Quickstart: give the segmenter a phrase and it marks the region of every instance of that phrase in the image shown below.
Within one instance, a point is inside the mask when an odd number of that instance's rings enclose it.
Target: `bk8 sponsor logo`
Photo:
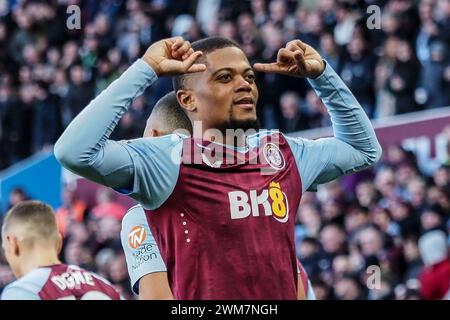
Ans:
[[[250,190],[249,192],[243,191],[232,191],[228,193],[230,205],[231,219],[241,219],[249,217],[250,213],[254,217],[260,216],[261,205],[265,216],[272,216],[279,222],[284,223],[288,221],[288,214],[289,210],[287,198],[281,187],[280,183],[273,181],[269,184],[269,189],[263,189],[259,195],[257,190]]]

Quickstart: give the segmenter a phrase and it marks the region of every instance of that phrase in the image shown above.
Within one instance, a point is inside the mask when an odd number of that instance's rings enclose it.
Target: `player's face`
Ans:
[[[195,101],[195,106],[199,114],[199,119],[203,121],[203,125],[209,128],[222,128],[232,123],[242,123],[256,121],[257,117],[256,112],[256,105],[258,98],[258,91],[255,81],[255,75],[244,53],[239,48],[233,47],[227,47],[210,52],[206,57],[207,63],[207,70],[194,76],[191,84]]]

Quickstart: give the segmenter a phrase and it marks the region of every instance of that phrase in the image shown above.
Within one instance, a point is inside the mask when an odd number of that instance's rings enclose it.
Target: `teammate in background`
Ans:
[[[121,238],[121,242],[125,253],[132,290],[142,300],[163,300],[174,299],[170,289],[167,277],[167,270],[159,251],[155,240],[151,233],[145,214],[145,212],[141,205],[136,205],[128,210],[122,221]],[[186,130],[192,135],[192,126],[188,118],[185,113],[179,105],[174,92],[172,91],[160,99],[154,107],[147,123],[143,136],[146,137],[157,137],[173,133],[178,130]],[[315,296],[307,274],[299,260],[298,263],[298,277],[297,300],[315,300]]]
[[[173,299],[167,276],[167,270],[151,232],[146,219],[144,211],[140,205],[132,207],[128,210],[122,221],[121,238],[122,245],[125,253],[129,275],[131,280],[131,286],[134,293],[138,294],[140,300],[162,300]],[[160,99],[154,107],[147,121],[143,136],[145,138],[157,137],[167,135],[177,131],[186,131],[186,133],[192,134],[192,125],[185,113],[181,108],[178,103],[175,93],[172,91]]]
[[[151,232],[143,209],[140,205],[136,205],[128,210],[122,221],[121,238],[122,247],[125,253],[129,277],[132,291],[137,294],[140,300],[173,300],[174,298],[171,290],[169,284],[166,266],[162,258],[155,240]]]
[[[57,228],[54,212],[47,204],[37,201],[26,201],[16,205],[8,211],[4,219],[2,229],[2,246],[7,260],[17,280],[4,288],[1,296],[1,300],[51,300],[70,299],[93,300],[117,300],[121,299],[120,293],[106,280],[91,272],[76,266],[62,264],[58,257],[62,244],[62,238]]]
[[[340,176],[370,167],[381,157],[381,150],[370,121],[357,101],[341,79],[313,48],[298,40],[291,41],[278,52],[277,61],[269,64],[254,64],[255,71],[279,73],[306,78],[324,103],[333,121],[334,137],[315,140],[285,137],[277,131],[261,131],[252,135],[246,134],[247,129],[258,129],[256,106],[259,94],[253,69],[241,48],[231,40],[219,37],[207,38],[191,44],[179,37],[159,41],[150,46],[144,55],[97,97],[73,120],[55,145],[55,156],[65,167],[78,174],[127,194],[140,202],[146,211],[146,216],[168,270],[170,287],[176,299],[296,299],[298,275],[294,236],[295,215],[302,193],[321,183],[328,182]],[[143,138],[126,143],[108,140],[109,135],[134,98],[160,77],[167,75],[177,75],[174,84],[178,100],[192,122],[202,122],[201,138],[170,135],[151,139]],[[222,151],[228,161],[212,161],[210,150]],[[242,129],[228,135],[226,129]],[[197,155],[203,156],[196,162]]]
[[[190,135],[192,134],[192,125],[189,119],[178,103],[175,93],[171,91],[160,99],[155,105],[147,121],[146,127],[143,134],[143,138],[164,136],[176,132],[184,132]]]

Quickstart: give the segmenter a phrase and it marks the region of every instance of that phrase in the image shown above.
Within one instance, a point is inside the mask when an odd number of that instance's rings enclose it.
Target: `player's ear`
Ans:
[[[147,125],[146,128],[144,130],[143,136],[144,138],[149,137],[151,137],[151,127],[150,129]]]
[[[152,132],[152,126],[153,112],[147,120],[146,125],[146,126],[144,130],[143,137],[145,138],[149,137],[153,137]]]
[[[20,253],[19,241],[18,241],[17,237],[16,237],[12,235],[7,235],[6,238],[7,242],[8,242],[11,254],[15,256],[18,256]]]
[[[177,91],[177,99],[181,107],[186,110],[192,112],[196,110],[195,103],[195,99],[193,94],[191,90],[185,90],[181,89]]]
[[[61,233],[58,232],[56,244],[57,255],[58,253],[58,256],[61,252],[63,244],[63,238],[61,234]]]
[[[157,137],[162,135],[158,132],[159,131],[155,129],[151,129],[150,132],[149,136],[152,137]]]

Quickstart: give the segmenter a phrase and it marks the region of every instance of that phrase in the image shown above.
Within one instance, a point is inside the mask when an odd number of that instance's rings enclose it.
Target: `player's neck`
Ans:
[[[244,134],[237,134],[223,135],[217,134],[217,131],[206,130],[203,134],[203,140],[211,141],[217,143],[226,145],[232,147],[245,147],[246,143],[246,135]]]
[[[37,268],[45,266],[56,265],[54,264],[59,264],[62,262],[58,258],[57,253],[52,250],[41,249],[43,250],[35,250],[27,255],[22,264],[21,272],[23,276]]]

